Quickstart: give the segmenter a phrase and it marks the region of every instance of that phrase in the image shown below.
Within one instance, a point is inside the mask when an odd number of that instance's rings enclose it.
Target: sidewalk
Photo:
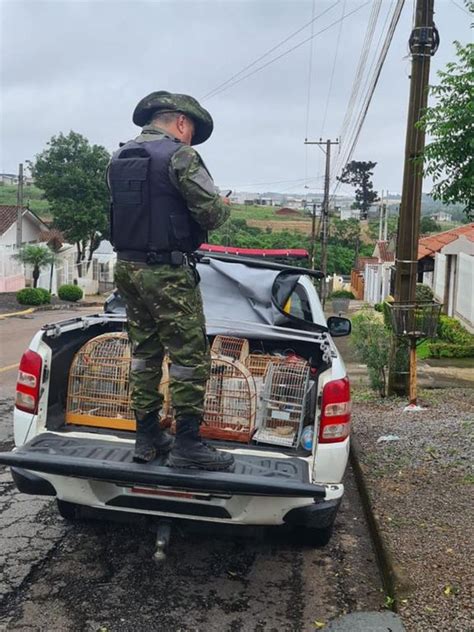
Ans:
[[[472,527],[474,499],[472,464],[474,457],[474,361],[467,359],[460,361],[444,359],[420,361],[418,367],[419,402],[425,410],[418,412],[403,412],[407,401],[403,398],[380,399],[369,387],[366,365],[358,363],[348,337],[334,340],[345,361],[353,392],[353,427],[352,456],[358,466],[360,482],[366,490],[368,510],[379,538],[383,560],[394,590],[395,606],[402,617],[407,632],[424,632],[428,631],[461,632],[471,630],[471,615],[473,606],[471,561],[474,553],[471,531]]]

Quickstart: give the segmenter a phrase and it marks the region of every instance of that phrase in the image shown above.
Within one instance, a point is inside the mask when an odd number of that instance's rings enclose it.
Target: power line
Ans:
[[[254,70],[237,79],[221,89],[215,91],[209,98],[213,97],[222,92],[259,72],[270,65],[302,46],[309,41],[327,31],[336,25],[340,23],[341,19],[344,20],[358,12],[370,2],[370,0],[366,0],[363,4],[349,12],[342,18],[336,20],[313,35],[305,39]]]
[[[467,10],[460,5],[454,0],[451,0],[452,3],[459,9],[468,15],[471,15],[472,12],[468,10]]]
[[[343,20],[346,8],[346,0],[343,1],[342,10],[341,21],[339,27],[337,36],[335,53],[333,62],[331,72],[328,91],[322,123],[320,136],[322,137],[324,133],[328,110],[332,92],[333,83],[337,61],[339,49],[342,30],[343,24]]]
[[[374,93],[380,77],[382,68],[392,41],[395,30],[398,23],[405,0],[398,0],[381,50],[371,79],[370,85],[367,92],[354,129],[348,150],[346,150],[343,165],[347,164],[350,160],[352,156],[359,138]],[[338,187],[337,183],[332,194],[334,195]]]
[[[316,16],[314,15],[315,3],[313,3],[312,19],[306,23],[284,39],[279,42],[256,59],[234,74],[228,79],[217,86],[201,98],[203,100],[212,96],[218,91],[240,75],[254,66],[260,61],[269,55],[298,34],[310,25],[314,28],[314,22],[334,8],[342,0],[337,0],[334,4],[329,7]]]

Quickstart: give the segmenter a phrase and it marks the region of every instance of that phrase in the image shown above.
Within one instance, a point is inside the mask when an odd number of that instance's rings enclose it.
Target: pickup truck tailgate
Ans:
[[[235,463],[233,471],[221,472],[211,472],[194,469],[177,469],[166,466],[163,457],[147,464],[138,464],[132,461],[133,445],[129,443],[56,434],[47,432],[37,436],[27,443],[14,451],[0,453],[0,463],[33,471],[72,477],[114,482],[153,485],[180,490],[242,495],[325,499],[325,487],[309,483],[308,462],[297,457],[290,458],[261,455],[234,453]]]

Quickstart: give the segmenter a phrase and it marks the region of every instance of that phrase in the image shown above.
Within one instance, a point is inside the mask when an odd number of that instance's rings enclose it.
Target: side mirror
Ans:
[[[352,329],[352,325],[350,320],[346,318],[337,316],[328,317],[327,324],[330,335],[334,337],[339,337],[346,336],[350,334]]]

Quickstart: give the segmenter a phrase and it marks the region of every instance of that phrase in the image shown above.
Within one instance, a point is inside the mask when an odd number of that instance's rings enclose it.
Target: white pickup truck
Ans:
[[[222,257],[204,257],[198,266],[207,322],[207,335],[211,343],[218,335],[246,339],[251,354],[277,360],[296,359],[308,368],[303,407],[295,427],[290,425],[291,401],[272,409],[264,376],[254,380],[260,383],[254,416],[246,440],[214,439],[216,447],[232,452],[236,461],[233,472],[222,472],[172,469],[161,456],[148,465],[132,462],[134,441],[133,418],[122,415],[102,423],[89,415],[85,424],[68,415],[71,365],[80,350],[100,335],[118,333],[124,338],[126,318],[118,296],[108,300],[103,313],[78,317],[45,326],[35,335],[20,362],[14,413],[14,450],[0,454],[0,463],[9,465],[17,488],[24,493],[55,496],[61,516],[73,520],[84,508],[133,517],[139,514],[152,520],[176,518],[243,525],[287,525],[299,528],[316,545],[324,545],[329,539],[344,490],[342,481],[348,458],[350,426],[350,388],[344,365],[332,338],[350,333],[350,320],[336,316],[326,320],[309,271],[283,265]],[[277,434],[277,424],[283,422],[283,434],[296,427],[289,437]],[[261,411],[269,409],[270,418]]]

